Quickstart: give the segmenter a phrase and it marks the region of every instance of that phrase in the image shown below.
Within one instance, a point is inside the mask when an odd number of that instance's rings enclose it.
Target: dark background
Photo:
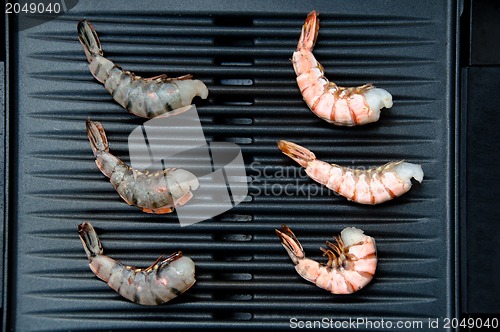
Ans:
[[[463,71],[463,108],[461,140],[462,164],[462,178],[465,182],[462,187],[462,280],[462,304],[463,312],[475,316],[482,314],[498,315],[500,311],[500,288],[498,282],[500,271],[500,255],[498,234],[500,234],[500,205],[497,201],[500,196],[500,144],[499,140],[500,116],[500,2],[492,0],[472,0],[466,2],[462,25],[463,38],[461,48]]]

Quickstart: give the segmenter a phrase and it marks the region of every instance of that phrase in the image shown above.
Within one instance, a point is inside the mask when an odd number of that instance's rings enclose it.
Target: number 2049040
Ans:
[[[497,318],[466,318],[461,319],[453,318],[452,319],[448,318],[444,318],[443,323],[443,328],[454,328],[452,329],[461,328],[490,328],[497,329],[499,325],[499,322]]]
[[[25,4],[17,3],[13,3],[7,2],[5,5],[5,14],[43,14],[47,13],[52,14],[56,14],[60,13],[61,9],[61,4],[56,2],[54,3],[35,3],[37,2],[29,3],[23,3]]]

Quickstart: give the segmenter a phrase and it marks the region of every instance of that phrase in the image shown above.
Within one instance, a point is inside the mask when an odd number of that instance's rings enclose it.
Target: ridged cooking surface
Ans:
[[[345,320],[351,318],[402,320],[453,317],[454,296],[452,171],[453,125],[454,42],[454,6],[433,1],[355,2],[320,1],[314,8],[304,2],[223,1],[209,5],[202,1],[187,1],[182,9],[178,3],[143,2],[133,5],[112,1],[103,4],[81,1],[78,6],[59,19],[10,36],[11,80],[11,152],[11,185],[9,285],[9,326],[22,330],[65,330],[127,328],[181,329],[206,327],[225,328],[289,327],[289,318]],[[127,136],[144,121],[125,112],[91,75],[76,35],[76,21],[85,18],[92,22],[100,36],[106,57],[125,68],[147,77],[163,73],[175,76],[189,73],[206,83],[210,91],[208,101],[195,100],[207,141],[228,141],[240,145],[247,169],[250,193],[244,202],[224,214],[198,224],[181,228],[175,215],[149,215],[125,204],[95,165],[84,127],[87,116],[104,123],[112,152],[128,162]],[[394,107],[383,111],[379,123],[356,128],[333,127],[312,114],[301,98],[290,60],[307,13],[312,9],[320,10],[321,27],[315,54],[331,80],[348,87],[368,82],[392,92]],[[158,307],[143,307],[124,300],[90,272],[77,232],[77,224],[89,220],[97,229],[107,254],[130,265],[148,266],[161,254],[181,250],[196,262],[196,286],[172,302]],[[379,206],[355,205],[316,184],[275,146],[278,139],[290,140],[310,148],[322,160],[349,166],[371,166],[402,159],[423,165],[425,180],[401,198]],[[356,226],[376,238],[379,261],[374,281],[361,291],[349,296],[332,295],[301,279],[274,232],[284,222],[293,229],[310,257],[324,261],[318,248],[347,226]],[[288,187],[290,194],[278,191]]]

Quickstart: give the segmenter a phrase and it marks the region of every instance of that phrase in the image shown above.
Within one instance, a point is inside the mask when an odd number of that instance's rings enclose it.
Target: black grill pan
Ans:
[[[429,330],[429,318],[457,317],[455,185],[456,49],[458,6],[454,1],[239,1],[193,1],[81,2],[57,19],[19,32],[16,16],[8,16],[7,93],[8,174],[6,192],[6,300],[4,310],[4,329],[46,331],[98,329],[227,329],[290,328],[290,320],[353,320],[422,322],[422,330]],[[224,214],[182,229],[175,215],[149,215],[126,205],[96,168],[85,131],[87,115],[105,124],[113,152],[128,161],[127,136],[144,121],[125,112],[91,75],[76,35],[76,21],[85,18],[91,21],[99,32],[106,56],[122,66],[146,77],[165,72],[172,76],[190,73],[207,84],[211,93],[207,101],[195,100],[207,141],[229,141],[240,145],[249,177],[249,194],[246,201]],[[321,25],[315,54],[332,80],[346,87],[370,82],[393,93],[394,107],[383,111],[380,122],[357,128],[333,127],[312,114],[301,98],[290,60],[307,13],[314,9],[320,12]],[[142,307],[124,300],[91,273],[77,234],[77,223],[92,221],[108,254],[131,265],[148,266],[159,254],[181,250],[196,262],[198,282],[191,290],[169,304],[156,307]],[[348,225],[361,228],[377,239],[379,258],[378,271],[372,283],[355,295],[334,296],[301,279],[273,231],[284,222],[295,231],[310,257],[321,260],[319,246]],[[320,159],[345,165],[370,166],[401,159],[423,165],[425,180],[401,198],[378,206],[356,205],[317,186],[276,148],[277,139],[291,140],[312,149]],[[278,191],[288,184],[292,194]],[[377,328],[359,325],[364,331]]]

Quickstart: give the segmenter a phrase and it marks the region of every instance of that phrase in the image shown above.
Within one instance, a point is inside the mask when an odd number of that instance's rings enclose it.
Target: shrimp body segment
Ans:
[[[190,74],[175,78],[169,78],[165,75],[148,78],[143,78],[123,69],[103,56],[103,51],[97,34],[90,22],[82,19],[77,26],[79,39],[83,47],[92,75],[100,82],[105,85],[106,90],[111,94],[114,100],[131,113],[144,118],[152,118],[191,104],[192,99],[196,96],[206,99],[208,95],[208,90],[204,83],[198,80],[192,80]]]
[[[362,230],[352,227],[345,228],[340,235],[335,237],[336,243],[326,241],[327,249],[321,248],[323,255],[328,257],[327,265],[320,263],[306,257],[303,249],[300,243],[292,231],[286,225],[282,225],[281,230],[275,230],[283,245],[292,260],[299,275],[308,281],[313,283],[317,286],[334,294],[351,294],[365,287],[373,279],[377,265],[377,260],[375,240],[371,237],[363,234]]]
[[[315,181],[321,184],[352,201],[363,204],[378,204],[400,196],[408,191],[412,187],[411,177],[420,182],[422,182],[424,174],[420,165],[410,163],[402,161],[391,162],[379,167],[374,167],[367,170],[359,170],[328,163],[317,159],[314,153],[303,147],[294,143],[282,140],[278,142],[278,146],[284,154],[288,156],[305,168],[307,175]]]
[[[377,88],[370,84],[357,87],[341,87],[330,81],[325,77],[323,67],[315,58],[312,52],[319,32],[319,20],[316,12],[312,11],[307,17],[303,26],[296,51],[293,54],[292,60],[294,69],[297,76],[297,82],[303,97],[312,112],[322,119],[339,126],[353,126],[379,121],[381,107],[392,108],[392,96],[385,90]]]
[[[94,274],[109,285],[113,289],[128,300],[143,305],[157,305],[162,304],[171,300],[187,290],[195,283],[195,266],[193,261],[179,252],[174,253],[165,259],[161,256],[149,267],[144,269],[128,266],[103,254],[103,249],[100,241],[94,229],[90,223],[86,222],[78,226],[79,235],[89,261],[89,265]]]
[[[158,214],[163,214],[172,212],[176,206],[183,205],[193,197],[191,190],[196,190],[199,185],[197,177],[192,173],[182,169],[170,168],[157,171],[141,171],[134,169],[109,152],[109,147],[106,135],[103,126],[98,122],[91,121],[87,119],[86,126],[87,132],[94,155],[96,164],[103,174],[110,179],[110,181],[119,195],[130,205],[136,206],[144,212]]]

